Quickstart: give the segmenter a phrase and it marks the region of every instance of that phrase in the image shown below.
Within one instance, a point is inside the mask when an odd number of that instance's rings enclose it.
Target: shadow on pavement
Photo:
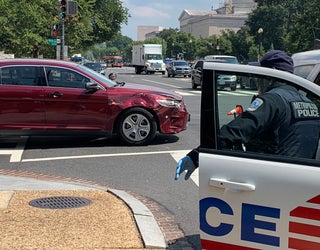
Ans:
[[[181,249],[190,250],[201,250],[200,235],[198,234],[196,235],[192,235],[186,236],[182,238],[176,240],[173,244],[169,244],[168,248],[166,249],[171,250],[183,250]]]

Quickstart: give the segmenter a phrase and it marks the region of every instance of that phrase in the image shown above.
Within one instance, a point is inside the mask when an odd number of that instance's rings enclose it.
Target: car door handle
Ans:
[[[63,94],[59,92],[55,91],[57,92],[49,93],[49,95],[48,93],[49,97],[56,98],[63,96]]]
[[[255,185],[247,183],[235,181],[232,181],[224,179],[214,178],[210,178],[209,185],[210,186],[227,189],[231,189],[241,191],[254,191],[255,189]]]

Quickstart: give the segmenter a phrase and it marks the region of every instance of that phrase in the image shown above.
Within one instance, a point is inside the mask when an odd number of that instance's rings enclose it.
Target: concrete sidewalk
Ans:
[[[66,181],[46,180],[6,175],[0,175],[0,249],[49,249],[62,250],[72,249],[167,249],[167,243],[152,213],[144,204],[128,193],[122,190],[109,189],[101,186]]]

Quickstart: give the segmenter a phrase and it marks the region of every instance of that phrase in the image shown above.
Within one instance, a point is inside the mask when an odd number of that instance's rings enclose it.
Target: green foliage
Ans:
[[[255,37],[256,43],[259,43],[260,36],[257,33],[259,28],[263,28],[262,41],[262,46],[268,50],[273,47],[273,48],[283,50],[290,54],[300,51],[313,49],[315,40],[320,37],[320,9],[319,0],[256,0],[259,7],[250,14],[247,24],[250,29],[250,34]]]
[[[1,28],[0,29],[0,49],[8,53],[13,53],[17,57],[38,57],[41,53],[45,57],[55,57],[55,46],[48,45],[48,39],[50,36],[50,28],[52,24],[60,24],[61,20],[58,18],[59,8],[59,0],[40,0],[36,1],[24,0],[7,0],[5,1],[0,1],[0,12],[5,14],[0,17]],[[69,46],[69,53],[82,51],[92,46],[97,43],[101,43],[107,40],[111,40],[119,33],[122,24],[126,23],[128,18],[128,10],[122,6],[121,0],[78,0],[78,15],[74,17],[67,17],[65,21],[65,44]],[[61,34],[61,25],[59,25],[59,37]]]

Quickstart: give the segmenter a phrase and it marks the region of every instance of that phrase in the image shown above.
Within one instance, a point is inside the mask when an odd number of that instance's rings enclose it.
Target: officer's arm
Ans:
[[[221,128],[220,138],[223,146],[230,148],[231,145],[241,145],[241,143],[247,143],[253,138],[258,136],[263,132],[271,128],[281,117],[279,117],[280,109],[284,108],[281,98],[274,95],[265,95],[265,96],[256,98],[246,111],[241,115],[237,117],[229,123],[225,125]]]

